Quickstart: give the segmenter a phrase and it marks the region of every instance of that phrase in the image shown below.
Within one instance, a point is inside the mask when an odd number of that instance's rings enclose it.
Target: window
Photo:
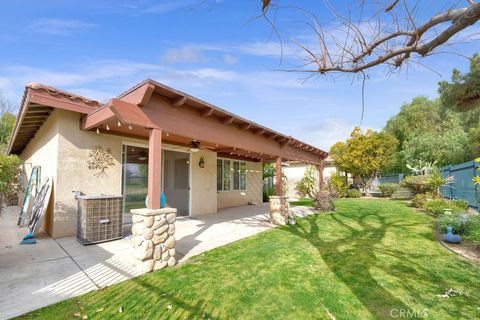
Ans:
[[[246,190],[246,163],[241,161],[237,161],[222,159],[217,159],[217,191],[240,190]]]

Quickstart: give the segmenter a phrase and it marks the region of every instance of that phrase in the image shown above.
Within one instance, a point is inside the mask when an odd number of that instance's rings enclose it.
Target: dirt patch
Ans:
[[[480,248],[476,245],[475,244],[463,241],[459,244],[456,244],[448,243],[442,240],[443,235],[439,234],[438,234],[437,238],[440,243],[441,244],[446,248],[451,251],[460,255],[465,258],[470,260],[480,265]]]

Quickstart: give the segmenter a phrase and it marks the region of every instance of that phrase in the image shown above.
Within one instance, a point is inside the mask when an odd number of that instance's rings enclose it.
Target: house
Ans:
[[[296,161],[291,161],[283,163],[283,173],[286,179],[286,195],[291,198],[298,198],[299,196],[296,190],[297,183],[303,178],[307,168],[308,164],[304,162]],[[333,163],[333,159],[328,156],[323,163],[321,175],[325,181],[328,181],[331,175],[336,173],[337,171]],[[317,169],[316,176],[316,180],[318,181],[319,173]]]
[[[164,192],[168,205],[178,209],[178,215],[196,216],[214,213],[221,208],[258,203],[262,202],[262,162],[275,162],[280,169],[282,160],[299,161],[322,167],[327,153],[317,148],[243,118],[189,95],[152,80],[145,80],[105,104],[51,87],[35,83],[26,86],[12,138],[7,152],[19,155],[23,163],[24,183],[34,166],[40,166],[42,177],[53,176],[54,186],[44,225],[45,230],[55,238],[75,235],[76,229],[77,204],[73,193],[119,195],[124,195],[124,213],[136,208],[160,209],[160,192]],[[276,184],[277,195],[281,194],[281,184]],[[276,171],[277,176],[281,176],[281,170]]]

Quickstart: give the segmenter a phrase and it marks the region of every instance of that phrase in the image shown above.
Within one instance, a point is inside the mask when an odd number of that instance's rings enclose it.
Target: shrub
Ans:
[[[315,208],[319,210],[320,211],[331,211],[335,210],[335,206],[334,202],[335,198],[335,194],[327,190],[325,191],[320,191],[316,194],[315,201]]]
[[[463,199],[456,199],[451,201],[458,207],[462,209],[462,211],[466,211],[469,208],[468,201],[467,201]]]
[[[451,215],[442,215],[437,218],[436,222],[439,229],[443,234],[447,232],[447,227],[451,227],[453,228],[452,232],[455,234],[463,234],[464,230],[458,215],[453,214]]]
[[[470,219],[468,226],[467,224],[465,239],[469,240],[473,242],[477,245],[480,245],[480,216],[476,215],[477,216],[471,216]]]
[[[0,215],[3,211],[4,203],[6,197],[11,194],[17,191],[20,173],[20,159],[16,156],[8,156],[0,154]]]
[[[362,195],[361,191],[360,191],[356,189],[348,189],[346,192],[346,197],[349,198],[358,198],[362,197]]]
[[[439,198],[437,199],[429,200],[425,202],[424,207],[426,210],[436,215],[440,215],[444,213],[445,209],[451,209],[452,213],[455,214],[465,212],[465,209],[456,205],[454,201]]]
[[[436,194],[435,194],[431,192],[427,192],[427,193],[418,194],[413,197],[412,202],[412,206],[416,208],[423,208],[426,202],[430,200],[433,200],[437,198]]]
[[[316,170],[314,166],[308,165],[306,168],[305,172],[301,180],[296,184],[295,189],[301,198],[307,198],[305,197],[314,198],[315,196],[315,188],[316,190],[315,178]]]
[[[428,192],[432,192],[435,191],[435,186],[433,186],[430,182],[430,176],[428,175],[418,175],[416,176],[407,176],[401,183],[401,185],[410,189],[415,194],[420,194]]]
[[[263,201],[265,202],[269,202],[269,197],[275,195],[275,188],[274,186],[270,187],[268,186],[264,186],[263,189]]]
[[[382,194],[382,196],[386,196],[389,197],[398,189],[399,185],[395,183],[386,183],[378,186],[378,188],[381,192]]]
[[[329,181],[329,185],[328,187],[334,190],[338,196],[339,197],[344,197],[348,186],[347,187],[346,177],[342,175],[341,175],[337,172],[331,176]]]

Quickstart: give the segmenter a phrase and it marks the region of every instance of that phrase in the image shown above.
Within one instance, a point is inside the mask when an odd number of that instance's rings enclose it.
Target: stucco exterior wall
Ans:
[[[282,168],[283,174],[286,176],[287,180],[287,189],[286,196],[296,198],[294,197],[298,197],[298,195],[295,189],[295,188],[297,184],[302,178],[304,174],[306,169],[306,165],[302,163],[291,163],[290,166]]]
[[[191,215],[196,216],[215,213],[217,212],[217,207],[216,172],[217,154],[213,151],[202,150],[191,154],[191,175],[192,173],[191,182]],[[204,168],[199,168],[199,160],[203,156],[205,164]]]
[[[133,139],[120,136],[83,131],[79,129],[80,115],[73,112],[58,110],[58,122],[59,130],[58,147],[57,184],[58,188],[55,206],[55,225],[52,236],[56,238],[75,235],[76,231],[77,202],[72,192],[79,191],[88,194],[121,195],[122,163],[122,143],[145,144],[144,140]],[[99,171],[89,170],[87,162],[90,150],[97,145],[101,146],[104,150],[110,149],[115,164],[108,168],[103,175],[95,176]]]
[[[217,194],[217,205],[218,209],[230,207],[248,205],[249,201],[251,203],[262,204],[262,188],[263,184],[262,177],[262,164],[259,162],[246,162],[247,176],[247,185],[245,191],[238,191],[234,190],[228,191],[219,191]]]
[[[284,167],[282,169],[284,174],[287,178],[287,182],[288,189],[286,195],[290,197],[295,198],[299,197],[295,189],[297,184],[303,177],[306,170],[307,165],[303,163],[290,163],[290,166]],[[332,165],[325,165],[323,172],[324,181],[328,181],[330,178],[330,176],[336,172],[336,168]]]
[[[43,227],[49,234],[53,234],[54,204],[58,190],[56,189],[57,181],[57,170],[58,136],[59,124],[58,126],[59,113],[55,110],[43,125],[38,131],[34,138],[30,142],[20,156],[22,163],[21,190],[25,190],[28,183],[28,178],[30,177],[33,166],[41,166],[41,178],[42,182],[48,176],[52,177],[53,181],[53,186],[50,204],[47,209]],[[18,199],[20,207],[23,203],[25,193],[20,191]],[[33,190],[30,200],[30,209],[34,199]]]

